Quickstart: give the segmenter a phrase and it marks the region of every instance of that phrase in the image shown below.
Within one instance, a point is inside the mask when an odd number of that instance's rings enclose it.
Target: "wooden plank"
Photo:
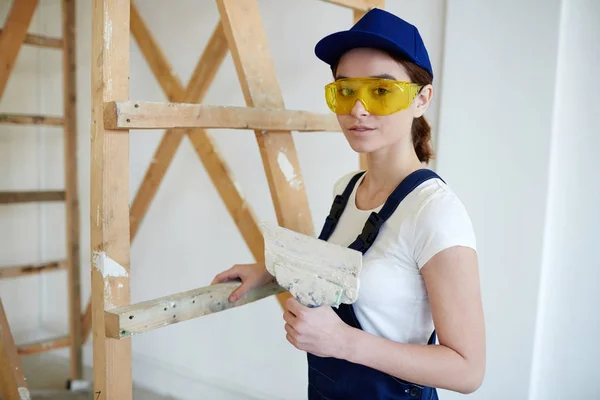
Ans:
[[[322,1],[333,4],[345,7],[350,8],[357,11],[366,12],[374,8],[380,7],[378,0],[322,0]]]
[[[87,304],[86,308],[82,315],[82,343],[85,343],[92,330],[92,308],[91,299],[89,300]]]
[[[10,192],[0,192],[0,204],[24,203],[31,202],[42,202],[65,201],[65,191],[23,191],[19,192],[15,191]]]
[[[232,281],[192,290],[113,309],[106,311],[106,333],[109,338],[121,339],[199,317],[204,316],[247,304],[284,291],[277,283],[271,283],[249,291],[244,297],[233,303],[229,302],[228,298],[232,291],[241,285],[241,281]]]
[[[22,265],[7,267],[0,267],[0,279],[4,279],[13,278],[57,271],[62,270],[67,268],[67,261],[52,261],[50,262],[31,264]]]
[[[61,348],[68,347],[70,343],[70,339],[69,336],[62,336],[54,338],[47,339],[25,344],[19,345],[18,348],[18,355],[28,355],[37,354],[54,350]]]
[[[56,38],[43,35],[35,34],[26,34],[24,39],[23,44],[31,45],[41,47],[58,49],[62,50],[63,45],[61,38]],[[2,33],[2,29],[0,29],[0,36]]]
[[[34,115],[22,114],[14,114],[0,113],[0,123],[12,124],[31,125],[64,126],[64,120],[62,117],[54,116]]]
[[[76,0],[62,0],[62,34],[64,47],[62,52],[63,80],[64,147],[65,169],[66,215],[66,251],[68,266],[68,294],[70,350],[70,377],[71,381],[83,379],[81,297],[80,266],[80,227],[78,186],[77,139],[77,125],[76,104],[77,100],[76,81]]]
[[[130,214],[131,231],[130,236],[132,241],[148,208],[185,133],[188,135],[192,144],[240,231],[250,250],[256,259],[263,259],[263,246],[262,237],[253,211],[240,192],[229,168],[213,144],[212,140],[204,129],[192,129],[185,132],[178,130],[168,130],[159,145],[132,204]],[[172,70],[134,5],[131,10],[131,31],[156,78],[167,96],[172,100],[182,99],[189,102],[199,102],[203,99],[228,50],[227,43],[220,21],[216,26],[199,60],[186,90],[184,89],[178,79],[172,74]],[[89,302],[83,316],[83,339],[87,338],[90,331],[91,319],[91,306]]]
[[[132,34],[145,57],[155,77],[170,101],[181,101],[193,103],[202,101],[227,52],[227,44],[220,23],[215,27],[212,35],[199,60],[186,90],[172,72],[172,69],[135,7],[132,7],[131,22]],[[186,132],[181,130],[171,129],[164,134],[132,203],[130,215],[131,232],[129,237],[133,240],[146,213]],[[203,146],[210,146],[204,150],[214,156],[210,160],[218,162],[216,170],[225,170],[226,166],[204,130],[195,130],[187,132],[195,148],[199,143]],[[219,180],[228,179],[228,176],[218,176]]]
[[[90,205],[92,268],[91,274],[94,384],[94,400],[132,400],[132,365],[130,340],[114,341],[105,336],[105,310],[129,304],[130,296],[129,183],[129,133],[122,131],[112,131],[104,128],[102,123],[104,103],[110,101],[127,100],[129,95],[130,41],[130,0],[92,0],[92,89]]]
[[[38,3],[38,0],[14,0],[11,8],[4,24],[2,34],[0,34],[0,100],[3,94],[19,53],[21,46],[26,35]]]
[[[286,131],[313,132],[331,131],[340,132],[340,126],[335,116],[328,114],[320,114],[308,111],[229,106],[215,106],[187,103],[171,103],[140,101],[118,101],[105,104],[104,124],[107,129],[154,129],[171,128],[240,129],[267,130],[286,134]]]
[[[277,80],[277,76],[262,23],[258,5],[256,0],[240,2],[232,0],[217,0],[218,7],[247,106],[277,109],[285,109]],[[308,235],[314,235],[311,214],[296,151],[291,131],[269,132],[255,131],[273,200],[278,221],[280,225]]]
[[[1,298],[0,300],[0,397],[4,400],[29,400],[30,398],[25,377],[23,373],[22,366],[3,305]]]
[[[235,0],[217,0],[217,4],[236,70],[247,106],[280,109],[285,109],[267,39],[262,23],[258,4],[256,0],[249,0],[242,2]],[[279,225],[314,237],[312,218],[307,196],[292,135],[290,130],[278,135],[273,132],[255,131],[276,215]],[[290,294],[287,292],[277,296],[282,308]]]

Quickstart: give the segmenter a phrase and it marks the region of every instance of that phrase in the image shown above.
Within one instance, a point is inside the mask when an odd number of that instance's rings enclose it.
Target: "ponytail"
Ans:
[[[412,138],[415,151],[420,161],[424,163],[428,163],[434,154],[433,150],[430,143],[431,137],[431,128],[425,117],[421,115],[421,117],[414,119],[411,130]]]
[[[414,149],[420,161],[427,164],[434,156],[434,152],[430,143],[431,139],[431,128],[425,117],[422,116],[413,120],[411,131]],[[412,82],[424,86],[432,83],[432,76],[428,71],[407,60],[400,58],[396,58],[405,68]]]

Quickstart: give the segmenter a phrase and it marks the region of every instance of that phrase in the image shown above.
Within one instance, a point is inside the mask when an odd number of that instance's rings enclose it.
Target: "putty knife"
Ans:
[[[359,289],[359,276],[362,266],[362,254],[358,251],[334,244],[281,227],[275,224],[262,223],[261,228],[263,233],[265,250],[265,264],[268,271],[275,277],[278,284],[287,290],[302,304],[308,307],[317,307],[323,305],[329,305],[337,308],[341,303],[351,304],[356,301]]]

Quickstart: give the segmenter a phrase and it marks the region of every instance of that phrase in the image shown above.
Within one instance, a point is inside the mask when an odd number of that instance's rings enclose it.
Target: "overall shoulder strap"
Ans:
[[[324,225],[318,239],[327,241],[334,231],[341,216],[347,204],[349,198],[358,180],[367,171],[360,171],[352,177],[341,195],[336,195],[335,197],[328,216],[325,221]]]
[[[378,235],[380,228],[393,213],[405,197],[421,184],[427,180],[436,178],[441,179],[436,173],[428,169],[419,169],[406,177],[395,189],[389,196],[379,213],[375,212],[371,213],[366,222],[361,233],[353,243],[348,247],[360,251],[364,254],[371,246]]]

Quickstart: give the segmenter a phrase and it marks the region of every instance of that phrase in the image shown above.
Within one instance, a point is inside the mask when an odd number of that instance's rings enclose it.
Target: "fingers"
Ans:
[[[235,265],[229,269],[222,272],[215,276],[215,277],[211,283],[212,284],[220,283],[228,281],[233,279],[240,278],[241,278],[243,274],[243,270],[239,267],[241,266],[236,264],[237,265]]]
[[[230,294],[229,299],[230,302],[234,302],[238,300],[245,295],[248,290],[249,285],[248,284],[244,282],[241,286],[236,289]]]
[[[292,296],[286,300],[286,308],[296,316],[301,316],[304,312],[305,307],[300,303],[297,301],[295,297]]]
[[[213,284],[225,282],[229,280],[237,277],[237,274],[232,270],[234,269],[229,269],[216,275],[211,283],[211,285]]]
[[[300,344],[298,340],[298,334],[291,325],[287,324],[285,324],[286,338],[291,344],[298,348],[299,348]]]
[[[284,321],[291,325],[292,325],[296,324],[297,320],[297,318],[295,315],[288,311],[285,311],[283,315],[283,317]]]
[[[260,276],[260,269],[252,268],[259,264],[236,264],[231,268],[216,275],[211,284],[226,282],[237,279],[241,280],[242,284],[238,287],[230,294],[229,299],[230,302],[235,302],[245,295],[248,291],[259,284]]]
[[[298,345],[296,341],[290,334],[286,334],[286,338],[290,344],[291,344],[295,347],[298,348]]]

